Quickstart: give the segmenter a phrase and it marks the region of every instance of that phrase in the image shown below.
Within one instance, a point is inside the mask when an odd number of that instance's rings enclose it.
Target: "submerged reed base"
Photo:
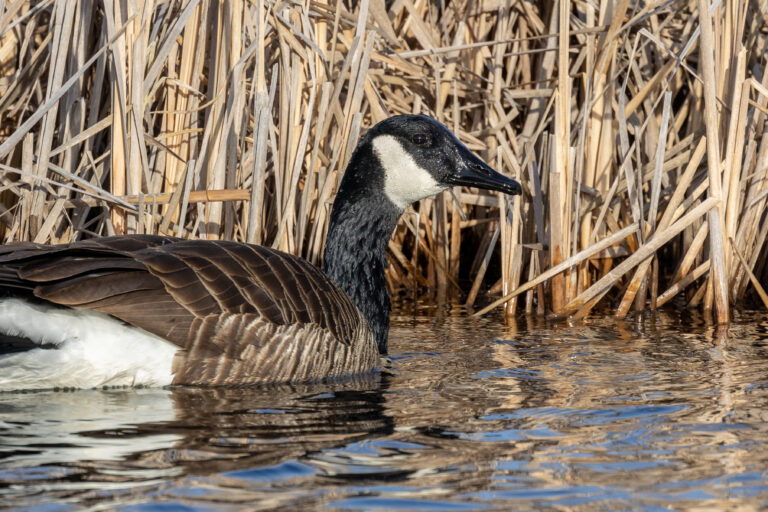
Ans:
[[[730,306],[755,295],[768,307],[768,249],[768,132],[764,129],[768,107],[768,5],[757,2],[695,0],[586,2],[396,0],[392,2],[195,0],[0,0],[0,235],[4,243],[22,240],[56,243],[115,233],[160,233],[192,238],[231,239],[269,245],[319,263],[332,200],[343,168],[362,131],[392,114],[425,113],[443,122],[494,167],[524,183],[522,200],[462,188],[422,202],[401,220],[390,242],[389,286],[442,300],[457,296],[470,307],[490,295],[500,298],[479,312],[503,305],[505,311],[583,316],[603,300],[620,316],[671,302],[712,311],[717,322],[727,322]]]

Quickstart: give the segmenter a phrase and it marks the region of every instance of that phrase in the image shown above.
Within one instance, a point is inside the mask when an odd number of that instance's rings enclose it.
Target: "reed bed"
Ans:
[[[712,311],[717,322],[727,322],[730,307],[755,293],[768,308],[767,283],[768,115],[768,5],[765,1],[695,0],[548,2],[533,0],[431,1],[111,0],[0,0],[0,235],[5,242],[59,243],[97,235],[152,233],[267,244],[320,263],[331,204],[347,159],[364,129],[393,114],[424,113],[439,119],[489,162],[524,185],[522,199],[459,188],[415,205],[402,219],[390,242],[389,282],[393,290],[443,300],[459,300],[471,308],[482,302],[505,311],[584,316],[600,303],[620,316],[673,303]]]

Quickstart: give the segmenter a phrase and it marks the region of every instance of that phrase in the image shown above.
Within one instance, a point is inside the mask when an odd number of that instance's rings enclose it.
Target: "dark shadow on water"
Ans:
[[[393,428],[393,420],[384,414],[383,393],[386,388],[386,376],[370,374],[365,376],[327,384],[276,385],[259,388],[174,388],[171,393],[175,415],[175,421],[156,424],[142,424],[142,432],[180,436],[176,449],[134,456],[133,463],[145,467],[182,467],[188,472],[199,475],[231,471],[239,468],[258,466],[275,466],[284,461],[303,457],[314,451],[391,433]]]

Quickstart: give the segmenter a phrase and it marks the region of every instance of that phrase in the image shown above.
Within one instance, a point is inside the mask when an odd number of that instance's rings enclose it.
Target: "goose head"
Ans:
[[[401,212],[409,205],[417,201],[434,195],[453,186],[464,185],[516,195],[521,193],[521,187],[518,182],[495,171],[467,148],[443,125],[434,119],[421,115],[398,115],[380,122],[371,129],[360,143],[351,160],[344,179],[350,185],[359,187],[363,185],[360,181],[369,181],[369,185],[380,192]],[[379,165],[370,165],[371,160]],[[367,161],[368,165],[360,165]],[[342,190],[346,183],[342,182]]]
[[[385,120],[372,127],[360,141],[351,156],[337,193],[331,213],[323,261],[323,271],[346,292],[367,320],[381,353],[386,353],[389,323],[390,301],[385,274],[387,245],[400,217],[407,206],[417,201],[434,195],[453,186],[464,185],[516,195],[522,192],[518,182],[495,171],[467,148],[441,123],[422,115],[399,115]]]

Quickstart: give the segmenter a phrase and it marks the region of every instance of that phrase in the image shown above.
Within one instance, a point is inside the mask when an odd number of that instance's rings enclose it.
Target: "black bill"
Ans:
[[[520,183],[513,179],[507,177],[496,171],[465,148],[462,148],[462,164],[457,173],[449,177],[447,181],[453,185],[459,185],[475,187],[483,189],[499,191],[511,195],[519,195],[523,192]]]

